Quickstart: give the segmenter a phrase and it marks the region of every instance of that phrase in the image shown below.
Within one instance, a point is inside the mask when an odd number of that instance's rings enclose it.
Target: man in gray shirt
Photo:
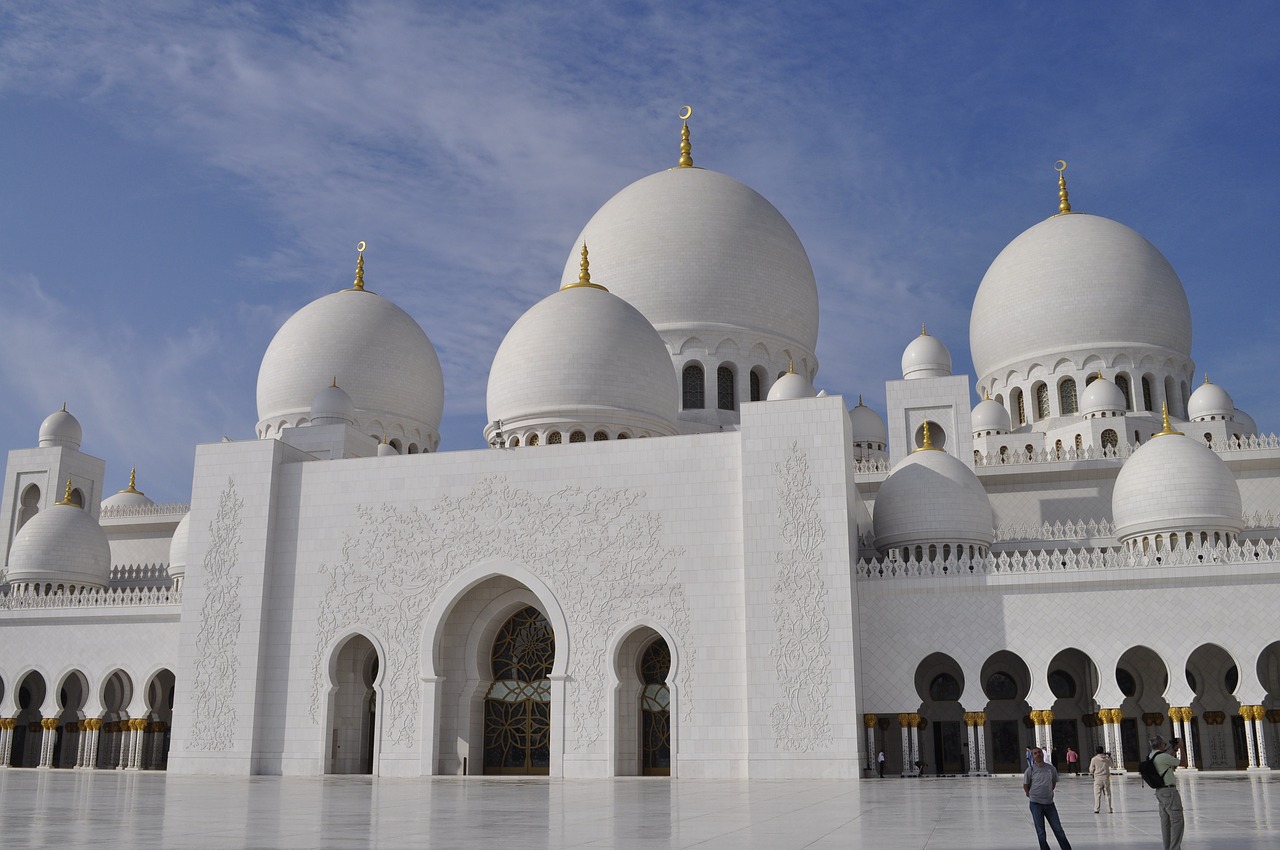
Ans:
[[[1156,789],[1155,794],[1158,801],[1163,844],[1164,850],[1180,850],[1184,829],[1184,818],[1182,801],[1177,785],[1176,768],[1181,764],[1175,745],[1170,745],[1160,734],[1150,737],[1151,757],[1157,770],[1161,773],[1165,783],[1164,787]]]
[[[1061,850],[1071,850],[1071,846],[1062,827],[1054,801],[1054,792],[1058,779],[1058,773],[1055,767],[1045,763],[1043,750],[1035,747],[1032,751],[1033,762],[1024,775],[1024,791],[1030,802],[1030,809],[1038,840],[1040,850],[1051,850],[1046,837],[1045,822],[1047,818]]]

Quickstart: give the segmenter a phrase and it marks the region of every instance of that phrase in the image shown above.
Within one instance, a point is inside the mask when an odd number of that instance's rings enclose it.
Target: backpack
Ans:
[[[1166,787],[1162,772],[1154,765],[1154,760],[1155,752],[1146,759],[1140,762],[1138,766],[1138,772],[1145,783],[1153,789],[1160,789]]]

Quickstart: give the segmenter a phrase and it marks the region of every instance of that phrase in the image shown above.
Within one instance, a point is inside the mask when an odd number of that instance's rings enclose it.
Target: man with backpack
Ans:
[[[1184,829],[1183,805],[1177,785],[1176,770],[1180,763],[1176,743],[1171,746],[1160,734],[1150,737],[1151,752],[1147,760],[1140,765],[1140,772],[1145,782],[1154,788],[1159,807],[1162,836],[1164,850],[1180,850]]]

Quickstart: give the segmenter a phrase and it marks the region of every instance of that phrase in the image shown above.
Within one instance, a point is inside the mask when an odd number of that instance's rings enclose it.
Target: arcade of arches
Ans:
[[[133,679],[124,670],[116,669],[92,680],[81,670],[70,671],[51,689],[42,673],[32,670],[17,678],[17,716],[0,719],[0,766],[79,769],[163,770],[167,766],[175,685],[175,675],[165,668],[149,676],[141,693],[135,694]],[[0,681],[0,698],[9,683]]]
[[[994,653],[982,666],[979,683],[968,682],[960,665],[946,653],[934,653],[918,663],[914,679],[920,703],[898,714],[864,714],[868,770],[874,768],[876,753],[885,752],[887,770],[906,776],[1017,773],[1025,769],[1026,747],[1039,746],[1060,770],[1068,770],[1067,749],[1074,748],[1084,766],[1098,746],[1113,754],[1116,769],[1133,771],[1146,753],[1148,736],[1156,734],[1184,739],[1183,764],[1187,770],[1227,770],[1270,769],[1280,733],[1280,641],[1267,646],[1256,660],[1258,678],[1266,692],[1265,704],[1243,704],[1235,694],[1240,678],[1236,660],[1220,646],[1204,644],[1189,655],[1183,673],[1185,684],[1171,683],[1169,665],[1155,651],[1139,646],[1122,653],[1107,682],[1090,656],[1078,649],[1061,650],[1048,664],[1040,689],[1052,697],[1034,705],[1028,700],[1035,683],[1024,659],[1007,650]]]

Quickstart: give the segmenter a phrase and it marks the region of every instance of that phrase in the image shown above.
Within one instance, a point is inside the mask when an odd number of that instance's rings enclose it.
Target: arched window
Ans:
[[[1118,435],[1116,431],[1109,429],[1105,429],[1101,435],[1101,441],[1104,449],[1115,449],[1118,445]]]
[[[1115,384],[1121,391],[1125,399],[1126,409],[1133,410],[1133,405],[1129,377],[1124,374],[1117,374],[1115,378]]]
[[[557,431],[553,431],[548,436],[547,441],[548,445],[557,445],[562,443],[562,434]]]
[[[617,440],[623,440],[630,439],[630,434],[623,432],[618,435]]]
[[[527,440],[527,446],[535,446],[539,445],[539,435],[535,433],[530,435]]]
[[[1212,434],[1206,431],[1203,435],[1206,444],[1212,447]]]
[[[984,691],[990,700],[1015,700],[1018,695],[1018,689],[1016,681],[1008,673],[997,671],[987,678]]]
[[[956,677],[949,673],[941,673],[932,680],[929,687],[930,699],[936,702],[960,700],[961,686]]]
[[[758,371],[754,369],[750,372],[749,379],[749,383],[750,401],[755,402],[760,401],[762,397],[761,386],[761,377]]]
[[[1168,405],[1168,410],[1171,415],[1179,415],[1179,411],[1176,407],[1178,398],[1176,382],[1172,376],[1167,376],[1164,382],[1165,400]]]
[[[586,442],[586,437],[584,432],[575,430],[570,435],[569,443],[582,443]]]
[[[1141,385],[1145,410],[1150,412],[1154,410],[1154,401],[1152,396],[1151,385],[1149,376],[1143,376],[1141,380]]]
[[[484,741],[483,768],[485,773],[528,774],[548,774],[550,765],[551,723],[551,683],[549,677],[553,666],[555,651],[554,637],[549,622],[536,608],[528,607],[512,616],[502,627],[495,639],[491,653],[492,682],[484,700]]]
[[[1059,669],[1051,671],[1048,676],[1048,684],[1053,695],[1058,698],[1073,698],[1076,694],[1077,687],[1075,681],[1071,675],[1065,671]]]
[[[1014,404],[1014,408],[1015,420],[1019,426],[1026,424],[1026,417],[1024,395],[1020,388],[1014,388],[1011,392],[1011,399]]]
[[[1061,413],[1064,415],[1078,413],[1078,409],[1076,387],[1076,381],[1072,378],[1068,377],[1063,379],[1059,385],[1059,397]]]
[[[594,433],[593,437],[593,441],[607,441],[609,437],[606,431],[599,430]]]
[[[41,494],[40,488],[34,484],[26,486],[21,496],[17,527],[20,529],[26,522],[38,513]]]
[[[1081,434],[1076,434],[1074,442],[1076,451],[1080,451],[1083,450],[1083,442]]]
[[[72,490],[69,499],[70,503],[78,507],[83,508],[84,504],[84,497],[82,491],[78,488]]]
[[[1058,459],[1062,459],[1063,455],[1063,444],[1060,439],[1055,441],[1055,457]]]
[[[683,408],[687,410],[703,409],[705,404],[704,371],[700,364],[692,363],[685,367],[682,374],[683,402]]]
[[[512,448],[520,447],[521,443],[519,436],[515,436],[510,439],[508,446]]]
[[[1025,444],[1024,449],[1025,453],[1028,460],[1032,459],[1034,455],[1034,448],[1032,444]]]
[[[1049,418],[1050,414],[1049,394],[1047,385],[1043,383],[1038,383],[1034,389],[1036,398],[1037,412],[1037,419]]]
[[[721,365],[717,370],[717,405],[720,410],[736,410],[735,377],[733,370],[729,366]]]
[[[402,442],[398,438],[394,438],[389,441],[389,445],[396,450],[397,454],[401,453]]]

